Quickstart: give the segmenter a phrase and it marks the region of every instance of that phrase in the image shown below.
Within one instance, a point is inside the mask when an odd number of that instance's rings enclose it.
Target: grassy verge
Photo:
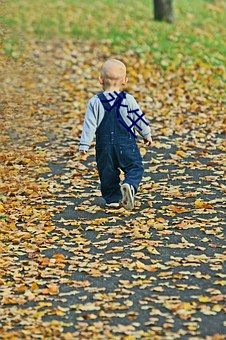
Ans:
[[[226,4],[224,0],[186,0],[174,1],[174,8],[176,20],[175,24],[160,23],[153,20],[152,0],[126,0],[122,2],[110,0],[85,0],[81,2],[77,0],[38,0],[8,0],[3,13],[0,17],[0,24],[8,27],[12,33],[4,40],[4,49],[8,54],[15,55],[18,37],[41,39],[51,39],[55,38],[66,39],[94,40],[99,41],[107,40],[111,42],[113,50],[118,52],[131,49],[141,54],[151,51],[156,60],[163,64],[171,60],[176,60],[182,62],[192,58],[196,59],[204,58],[205,62],[215,65],[223,64],[226,51],[224,40],[226,16]]]

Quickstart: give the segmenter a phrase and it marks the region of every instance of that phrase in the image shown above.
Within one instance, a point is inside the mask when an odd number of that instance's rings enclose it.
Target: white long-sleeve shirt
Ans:
[[[89,100],[87,108],[84,122],[83,127],[79,150],[88,150],[94,138],[96,131],[102,120],[105,114],[105,110],[100,100],[96,94]],[[142,115],[142,112],[134,97],[126,92],[126,98],[124,98],[121,104],[129,106],[127,107],[120,106],[120,113],[124,121],[128,127],[131,126],[131,120],[127,118],[130,116],[133,121],[136,121],[138,118],[137,114]],[[134,129],[139,132],[140,135],[145,139],[151,137],[151,131],[149,126],[144,123],[145,119],[143,115],[142,119],[139,119],[136,123],[140,128],[140,129],[135,125],[133,128],[133,132],[135,132]],[[111,100],[112,96],[117,97],[114,92],[104,92],[106,99]],[[133,112],[128,113],[128,111],[133,111],[138,109],[137,113]],[[113,104],[115,100],[110,102],[112,106]],[[125,127],[125,132],[127,131]]]

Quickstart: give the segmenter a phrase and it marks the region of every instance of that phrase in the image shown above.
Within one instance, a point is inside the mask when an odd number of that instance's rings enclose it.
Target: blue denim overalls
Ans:
[[[99,126],[96,131],[96,156],[97,166],[101,184],[101,192],[103,197],[107,203],[119,202],[122,197],[119,184],[120,182],[119,173],[120,175],[120,169],[124,172],[125,176],[123,183],[127,183],[133,186],[136,193],[143,174],[144,169],[140,152],[137,146],[135,139],[131,133],[119,122],[119,117],[121,121],[124,121],[118,110],[119,114],[117,118],[117,105],[112,108],[103,93],[97,95],[101,102],[105,101],[103,106],[106,107],[104,116]],[[123,99],[122,92],[121,92],[116,100],[120,105]]]

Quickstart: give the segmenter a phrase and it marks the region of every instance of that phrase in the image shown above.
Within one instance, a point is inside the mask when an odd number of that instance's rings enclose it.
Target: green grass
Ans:
[[[125,0],[121,1],[105,0],[81,0],[8,0],[0,19],[0,24],[7,26],[11,33],[10,39],[13,40],[12,36],[22,36],[26,38],[45,39],[63,39],[70,38],[84,40],[95,40],[100,41],[108,39],[111,43],[113,50],[122,51],[132,49],[142,54],[148,51],[152,51],[156,60],[180,60],[190,58],[205,58],[213,65],[223,64],[226,53],[225,40],[226,4],[225,0],[174,0],[175,24],[171,25],[163,22],[154,22],[153,15],[152,0]],[[8,47],[8,53],[14,54],[12,50]]]

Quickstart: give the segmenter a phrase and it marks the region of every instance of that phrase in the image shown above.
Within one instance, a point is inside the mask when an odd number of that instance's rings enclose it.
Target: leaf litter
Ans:
[[[0,287],[1,302],[0,317],[0,336],[4,339],[12,338],[113,339],[178,339],[182,337],[220,340],[224,338],[225,286],[224,200],[225,142],[223,100],[224,90],[221,83],[222,67],[211,67],[204,63],[188,66],[173,64],[164,71],[152,61],[151,54],[140,56],[131,50],[117,56],[133,67],[128,67],[128,75],[132,77],[126,91],[134,93],[152,126],[154,141],[152,149],[145,149],[140,140],[139,145],[144,158],[145,174],[137,197],[134,211],[105,209],[99,190],[99,184],[93,147],[86,158],[78,154],[78,146],[87,100],[100,89],[97,81],[98,69],[103,61],[112,55],[108,44],[102,45],[76,43],[72,41],[44,43],[33,41],[29,45],[30,55],[17,61],[3,58],[1,70],[5,77],[1,79],[3,98],[1,105],[1,145],[0,248],[1,252]],[[134,74],[139,74],[139,84],[136,78]],[[212,321],[209,327],[209,315]]]

